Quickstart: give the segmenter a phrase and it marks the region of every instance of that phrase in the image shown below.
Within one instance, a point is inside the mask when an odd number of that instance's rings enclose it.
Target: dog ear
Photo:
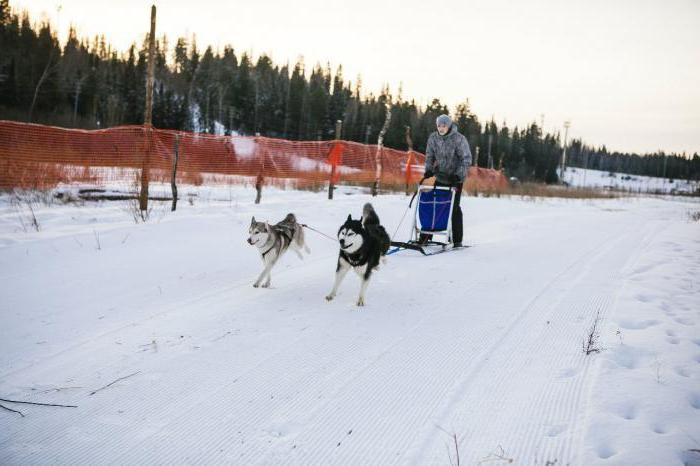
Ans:
[[[267,232],[270,232],[271,231],[271,227],[267,221],[265,223],[265,228]]]
[[[254,225],[256,223],[255,218],[253,215],[251,222],[251,225]]]
[[[364,216],[361,216],[359,221],[361,222],[359,223],[363,223],[363,220]]]
[[[351,215],[352,214],[349,214],[346,221],[348,221],[348,222],[352,220]]]

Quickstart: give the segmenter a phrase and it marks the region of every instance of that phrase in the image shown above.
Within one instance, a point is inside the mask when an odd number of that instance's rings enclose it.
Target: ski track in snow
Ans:
[[[640,262],[652,241],[664,233],[668,221],[632,212],[606,212],[571,202],[540,207],[516,202],[522,216],[482,215],[481,221],[470,218],[471,198],[464,198],[467,237],[477,247],[424,259],[407,250],[391,257],[370,283],[367,308],[357,309],[353,305],[360,283],[349,273],[336,300],[328,304],[322,299],[332,284],[336,252],[333,245],[306,232],[314,253],[303,262],[274,270],[271,290],[253,289],[251,284],[260,267],[256,256],[244,254],[230,284],[218,282],[185,299],[145,306],[146,313],[7,371],[0,379],[0,392],[9,398],[79,404],[78,409],[24,407],[27,418],[0,411],[0,464],[449,464],[455,454],[452,435],[457,437],[461,464],[505,464],[508,457],[516,464],[581,464],[616,453],[589,431],[596,421],[588,406],[596,404],[596,380],[602,355],[584,356],[580,346],[598,312],[603,323],[611,319],[629,281],[659,265]],[[404,197],[372,199],[391,232],[403,211]],[[357,211],[365,199],[359,195],[327,210],[329,232],[343,221],[346,205]],[[618,327],[634,331],[657,326],[653,318],[622,318]],[[676,327],[694,327],[697,316],[688,313],[675,317]],[[700,412],[700,392],[689,392],[689,408]],[[676,365],[678,377],[696,377],[697,370]],[[91,391],[137,371],[135,375],[91,396]],[[301,221],[325,203],[318,201],[302,210]],[[291,207],[277,199],[272,218]],[[635,417],[637,406],[628,406],[623,415]],[[28,387],[50,390],[38,397]],[[618,347],[606,357],[621,360]],[[493,201],[507,212],[509,201]],[[240,213],[245,220],[252,206]]]

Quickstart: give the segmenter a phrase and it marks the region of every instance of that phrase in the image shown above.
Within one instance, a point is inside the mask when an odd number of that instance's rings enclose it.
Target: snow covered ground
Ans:
[[[655,177],[632,175],[621,173],[613,173],[597,170],[568,167],[565,172],[564,180],[572,186],[594,188],[604,188],[629,191],[636,193],[697,193],[700,189],[700,183],[693,181]]]
[[[28,209],[12,207],[7,196],[0,198],[0,398],[71,405],[78,408],[44,407],[0,402],[26,416],[0,409],[0,464],[300,464],[456,464],[457,449],[461,465],[698,465],[700,456],[700,224],[689,216],[700,207],[695,199],[643,198],[586,201],[464,198],[466,242],[474,247],[428,258],[407,250],[392,256],[370,284],[365,308],[354,307],[359,285],[358,277],[349,274],[335,302],[323,300],[333,281],[337,251],[334,242],[307,230],[311,253],[303,262],[289,254],[274,271],[271,290],[251,287],[261,267],[257,251],[245,243],[250,216],[278,222],[289,210],[314,228],[333,235],[348,213],[359,216],[363,203],[370,200],[392,234],[408,205],[406,196],[388,195],[373,199],[361,190],[343,187],[330,202],[324,193],[264,190],[262,205],[254,205],[252,188],[226,187],[217,189],[192,189],[192,203],[183,200],[174,214],[165,206],[155,208],[150,222],[136,225],[122,202],[34,206],[41,231],[26,230]],[[585,355],[581,346],[598,314],[599,352]]]

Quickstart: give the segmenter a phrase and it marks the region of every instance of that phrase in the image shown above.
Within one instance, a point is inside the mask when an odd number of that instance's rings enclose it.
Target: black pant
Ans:
[[[453,205],[452,216],[452,234],[454,243],[461,243],[463,239],[463,216],[460,204],[463,186],[463,182],[453,186],[456,188],[455,197]]]
[[[463,189],[463,183],[460,183],[452,185],[437,183],[434,186],[450,186],[455,188],[455,197],[452,210],[452,239],[453,243],[461,243],[463,239],[463,216],[460,205],[462,189]],[[422,233],[419,238],[419,242],[423,243],[432,239],[432,235]]]

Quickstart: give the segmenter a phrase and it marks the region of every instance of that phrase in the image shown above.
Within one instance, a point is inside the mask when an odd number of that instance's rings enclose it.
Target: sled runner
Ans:
[[[452,236],[452,209],[456,193],[455,188],[443,186],[431,186],[419,185],[418,190],[414,195],[417,199],[413,219],[410,239],[405,242],[391,241],[393,248],[386,254],[392,254],[404,249],[416,250],[425,255],[431,255],[461,248],[454,248]],[[412,198],[409,208],[413,202]]]

